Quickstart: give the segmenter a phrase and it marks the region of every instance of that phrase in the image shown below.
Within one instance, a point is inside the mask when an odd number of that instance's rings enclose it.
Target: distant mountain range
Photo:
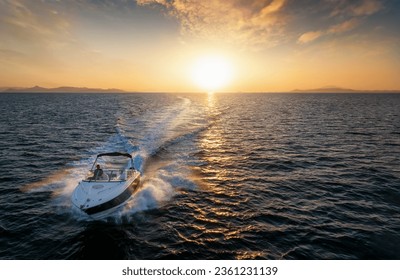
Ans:
[[[296,89],[291,92],[310,93],[399,93],[400,91],[400,90],[357,90],[345,88],[335,87],[321,87],[323,88],[309,89],[304,90],[298,89]]]
[[[27,93],[42,92],[66,93],[70,93],[74,92],[79,93],[104,93],[108,92],[109,93],[124,92],[123,90],[117,89],[102,89],[98,88],[76,87],[70,87],[66,86],[54,88],[47,88],[36,86],[35,87],[27,88],[9,87],[11,88],[0,88],[0,92],[22,92]]]

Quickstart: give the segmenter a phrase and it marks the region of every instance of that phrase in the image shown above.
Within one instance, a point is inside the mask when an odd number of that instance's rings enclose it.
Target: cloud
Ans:
[[[328,35],[336,35],[348,32],[358,27],[361,23],[366,17],[376,13],[383,9],[383,5],[382,1],[376,0],[363,0],[353,1],[341,0],[337,1],[331,0],[327,0],[331,5],[332,11],[329,17],[332,21],[334,17],[341,18],[339,19],[345,18],[341,23],[330,24],[327,28],[318,30],[308,31],[304,33],[298,38],[297,42],[300,44],[306,44],[316,40],[321,37]]]
[[[357,0],[353,1],[341,0],[327,0],[333,4],[334,8],[330,15],[334,17],[339,15],[356,16],[368,16],[373,14],[383,9],[384,5],[382,0]]]
[[[198,37],[252,45],[275,46],[294,39],[300,44],[304,44],[314,41],[319,38],[331,34],[341,34],[352,30],[359,25],[362,19],[378,12],[384,8],[383,0],[320,0],[316,1],[304,0],[213,0],[206,1],[187,0],[137,0],[137,4],[143,6],[159,6],[169,15],[179,20],[182,34]],[[315,22],[321,26],[327,26],[323,29],[317,30],[304,30],[299,37],[293,38],[293,30],[299,27],[292,24],[300,20],[304,23],[311,21]]]
[[[182,29],[182,34],[204,38],[238,42],[249,44],[256,44],[261,43],[270,45],[274,45],[284,37],[283,31],[286,24],[287,20],[283,13],[287,0],[211,0],[207,1],[187,0],[176,0],[172,1],[164,0],[137,0],[138,5],[156,5],[164,7],[169,15],[171,15],[180,21]]]
[[[339,34],[347,32],[353,29],[359,25],[361,21],[357,18],[352,18],[354,19],[347,20],[341,23],[334,25],[330,27],[326,30],[314,31],[310,31],[303,34],[299,37],[297,42],[300,44],[304,44],[309,43],[323,36],[331,34],[336,35],[334,34]]]
[[[360,4],[353,7],[352,6],[352,11],[354,15],[358,16],[371,15],[383,9],[383,5],[381,1],[375,0],[368,0],[360,3]]]
[[[305,44],[311,42],[315,40],[323,35],[324,35],[324,33],[320,31],[311,31],[303,34],[299,37],[298,42],[301,44]]]
[[[94,18],[100,18],[104,20],[111,18],[117,18],[133,4],[127,0],[123,1],[109,0],[72,0],[68,1],[52,0],[42,0],[38,1],[24,0],[0,0],[0,36],[3,41],[3,48],[7,45],[11,45],[21,47],[25,45],[31,48],[45,48],[46,50],[75,44],[78,39],[72,34],[81,28],[86,22],[94,22]]]
[[[60,15],[55,8],[55,5],[50,5],[44,1],[33,1],[18,0],[12,1],[6,0],[0,2],[0,33],[3,40],[3,47],[10,48],[15,48],[24,49],[28,51],[33,48],[38,49],[49,49],[70,39],[69,32],[70,22]]]
[[[351,30],[358,26],[360,23],[360,19],[356,18],[352,18],[354,19],[347,20],[341,23],[331,26],[326,33],[329,34],[334,34],[343,33]]]
[[[359,25],[361,21],[357,18],[353,18],[353,19],[348,20],[338,24],[332,26],[328,29],[326,30],[314,31],[307,32],[301,35],[298,39],[298,43],[303,44],[309,43],[323,36],[331,34],[339,34],[347,32],[353,29]]]
[[[178,20],[183,37],[205,39],[218,42],[237,43],[247,46],[257,46],[268,47],[275,46],[288,42],[297,42],[301,44],[306,44],[328,35],[339,35],[353,30],[361,24],[367,17],[380,11],[384,8],[384,0],[242,0],[210,0],[206,1],[190,0],[135,0],[136,4],[142,7],[154,6],[160,8],[168,15]],[[69,1],[49,0],[34,1],[26,0],[0,0],[0,35],[2,39],[0,47],[4,49],[11,49],[12,45],[22,52],[27,50],[29,41],[29,48],[46,49],[57,48],[67,45],[73,45],[79,39],[73,34],[82,19],[88,20],[94,18],[98,20],[119,17],[134,17],[133,10],[142,11],[132,4],[133,0],[73,0]],[[143,34],[147,31],[143,29]]]

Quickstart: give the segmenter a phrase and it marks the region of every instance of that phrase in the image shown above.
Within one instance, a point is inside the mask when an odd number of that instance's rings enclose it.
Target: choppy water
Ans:
[[[57,94],[0,94],[0,259],[400,259],[400,95],[349,94]],[[136,167],[143,172],[141,189],[121,211],[104,221],[92,221],[73,210],[70,201],[71,193],[98,153],[117,150],[133,153]]]

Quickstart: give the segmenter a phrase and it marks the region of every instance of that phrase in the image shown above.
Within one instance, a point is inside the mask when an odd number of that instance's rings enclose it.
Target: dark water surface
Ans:
[[[375,94],[71,94],[0,94],[0,259],[400,259],[400,95]],[[70,197],[74,188],[83,177],[97,154],[108,151],[122,151],[132,153],[136,166],[143,174],[141,189],[119,212],[103,221],[92,221],[72,208]]]

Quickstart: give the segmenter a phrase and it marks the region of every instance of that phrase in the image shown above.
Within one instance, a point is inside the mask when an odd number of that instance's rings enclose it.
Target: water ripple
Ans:
[[[400,201],[400,137],[399,95],[228,94],[136,94],[4,94],[0,96],[0,168],[0,201],[2,219],[0,223],[0,258],[5,259],[399,259]],[[117,150],[131,152],[135,159],[135,165],[143,174],[141,190],[127,204],[122,211],[102,221],[93,221],[71,209],[70,194],[98,152]]]

